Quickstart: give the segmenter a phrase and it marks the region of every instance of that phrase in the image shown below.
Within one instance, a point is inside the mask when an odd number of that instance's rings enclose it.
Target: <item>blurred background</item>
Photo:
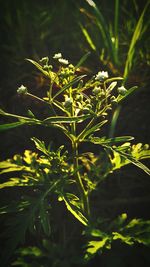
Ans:
[[[38,60],[46,56],[51,57],[56,53],[61,52],[64,57],[75,65],[85,53],[90,52],[89,56],[80,71],[90,76],[101,70],[108,71],[110,76],[124,76],[124,84],[127,89],[137,84],[139,89],[123,102],[115,131],[115,135],[130,135],[135,137],[134,143],[149,143],[150,139],[150,123],[149,119],[150,115],[149,105],[150,101],[150,81],[149,77],[150,71],[150,20],[149,16],[150,6],[150,1],[130,0],[95,0],[96,8],[92,1],[80,0],[47,0],[43,1],[25,0],[0,0],[0,104],[0,108],[13,113],[25,115],[30,106],[37,116],[41,114],[47,114],[47,110],[39,103],[30,99],[19,97],[16,92],[17,88],[22,84],[28,87],[31,92],[38,96],[43,96],[47,88],[47,82],[35,68],[24,59],[29,58],[34,60]],[[113,177],[107,179],[102,185],[99,192],[103,204],[99,207],[104,214],[126,212],[132,217],[134,216],[149,219],[150,197],[150,184],[149,177],[133,166],[124,168]],[[29,128],[25,126],[24,127],[4,132],[0,134],[0,156],[1,160],[10,157],[14,154],[21,153],[27,148],[34,149],[30,140],[31,137],[35,136],[44,140],[52,141],[56,147],[62,144],[62,139],[60,140],[58,132],[51,131],[45,132],[42,128],[36,127]],[[110,252],[108,260],[108,253],[104,253],[101,259],[101,266],[109,266],[110,262],[114,260],[114,266],[133,266],[137,262],[136,266],[148,266],[149,261],[148,254],[148,250],[137,246],[133,248],[120,249],[120,257],[124,259],[128,256],[127,265],[119,265],[114,259],[118,254],[116,248]],[[120,199],[114,204],[108,201],[114,198]],[[10,121],[0,116],[0,123]],[[108,136],[108,129],[105,129],[105,135]],[[150,164],[146,160],[145,164]],[[142,265],[144,261],[146,265]]]

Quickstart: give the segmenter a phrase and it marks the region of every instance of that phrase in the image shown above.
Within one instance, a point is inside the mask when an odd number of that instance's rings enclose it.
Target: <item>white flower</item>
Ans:
[[[53,56],[54,59],[58,59],[62,58],[62,54],[60,53],[58,53]]]
[[[28,93],[27,89],[28,88],[23,85],[22,84],[19,88],[18,86],[17,93],[20,94],[27,94]]]
[[[61,58],[60,58],[57,60],[61,63],[66,65],[69,64],[69,61],[65,59]]]
[[[118,93],[122,95],[125,95],[127,93],[127,89],[123,86],[119,87],[118,88]]]
[[[90,6],[95,7],[96,7],[96,5],[93,0],[86,0]]]
[[[98,72],[98,73],[95,78],[95,80],[103,81],[108,78],[108,72],[106,71],[102,71]]]

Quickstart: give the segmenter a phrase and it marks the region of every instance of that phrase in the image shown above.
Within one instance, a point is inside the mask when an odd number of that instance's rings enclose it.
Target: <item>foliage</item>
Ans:
[[[96,1],[86,0],[89,6],[80,8],[80,11],[85,17],[84,21],[81,16],[79,25],[84,36],[89,46],[97,55],[102,63],[108,67],[114,74],[118,73],[122,73],[125,82],[132,70],[133,66],[137,60],[139,56],[139,49],[138,44],[142,38],[144,41],[144,36],[148,33],[148,29],[149,21],[146,21],[146,14],[148,11],[150,1],[147,1],[143,9],[143,10],[138,11],[138,17],[135,21],[134,15],[129,16],[128,11],[129,5],[133,6],[132,5],[131,1],[127,1],[127,5],[123,3],[118,0],[114,1],[112,8],[113,10],[113,14],[110,13],[111,19],[107,16],[108,14],[104,12],[103,4],[96,4]],[[137,11],[137,1],[133,1],[133,5],[135,10]],[[144,54],[143,53],[142,48],[140,54]],[[123,64],[123,70],[121,69]],[[120,28],[120,23],[122,25]]]
[[[27,234],[30,233],[35,236],[40,233],[40,241],[43,235],[51,242],[51,246],[55,251],[54,255],[49,257],[56,257],[57,251],[62,247],[54,244],[53,239],[58,222],[53,220],[53,214],[55,214],[55,206],[64,204],[67,210],[71,215],[69,221],[73,220],[79,222],[84,230],[86,242],[85,256],[81,262],[88,261],[91,257],[104,248],[109,248],[112,241],[118,239],[131,246],[134,242],[140,242],[149,246],[149,221],[144,221],[140,219],[132,219],[124,225],[126,221],[126,215],[122,215],[113,222],[102,220],[101,224],[95,226],[99,219],[97,217],[97,222],[92,219],[92,212],[94,212],[94,204],[90,203],[90,198],[97,188],[101,181],[107,178],[113,172],[125,165],[132,163],[150,175],[150,170],[140,160],[145,159],[150,157],[150,153],[149,146],[140,144],[132,145],[131,142],[134,138],[130,136],[112,137],[100,136],[101,130],[105,125],[109,123],[110,115],[114,111],[117,104],[119,103],[133,91],[133,88],[127,89],[119,85],[122,81],[122,77],[116,77],[110,78],[107,72],[100,71],[89,79],[86,75],[79,75],[80,65],[86,59],[87,55],[83,56],[79,63],[75,66],[61,56],[61,52],[55,55],[51,61],[46,57],[42,58],[39,62],[29,59],[26,60],[32,64],[49,80],[49,89],[46,96],[42,98],[29,93],[28,88],[22,85],[18,88],[17,92],[22,96],[38,100],[49,108],[49,116],[43,119],[36,118],[31,109],[27,112],[28,116],[23,116],[10,113],[0,110],[1,115],[15,119],[17,121],[0,125],[2,131],[12,128],[24,125],[37,125],[45,127],[47,131],[51,127],[58,129],[68,140],[69,144],[69,148],[63,145],[53,150],[52,145],[48,145],[44,142],[35,137],[32,138],[38,153],[26,149],[23,155],[15,155],[12,159],[4,160],[0,164],[2,179],[0,187],[3,190],[15,188],[22,192],[22,198],[7,204],[1,207],[0,212],[2,216],[10,216],[2,237],[7,239],[6,245],[1,260],[4,266],[17,248],[21,243],[25,242]],[[39,257],[44,255],[39,248],[31,247],[31,250],[27,249],[20,250],[20,255],[30,254]],[[97,153],[89,152],[87,148],[89,143],[97,147]],[[69,245],[69,237],[64,237],[62,250]],[[86,143],[86,151],[82,152],[80,148]],[[22,264],[23,259],[21,258],[13,264]],[[91,237],[98,236],[98,240],[91,240]],[[74,246],[72,246],[69,253],[73,254]],[[70,266],[74,263],[69,261],[68,266]],[[60,260],[55,266],[60,266]],[[67,266],[65,262],[61,266]],[[28,190],[23,193],[24,188]],[[32,191],[34,194],[27,193]],[[56,70],[54,72],[53,64]],[[87,241],[87,238],[92,241]]]

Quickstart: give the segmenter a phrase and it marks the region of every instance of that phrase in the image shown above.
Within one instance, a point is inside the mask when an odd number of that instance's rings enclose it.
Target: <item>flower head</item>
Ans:
[[[66,65],[70,64],[69,63],[69,61],[65,59],[61,58],[59,58],[58,61],[63,64]]]
[[[95,80],[103,81],[108,78],[108,72],[106,71],[102,71],[98,72],[98,73],[95,78]]]
[[[125,95],[127,93],[127,89],[123,86],[119,87],[118,88],[118,93],[122,95]]]
[[[23,85],[22,84],[19,88],[18,86],[17,93],[21,95],[26,95],[28,93],[27,89],[28,88]]]
[[[58,59],[62,58],[62,54],[60,53],[58,53],[53,56],[54,59]]]

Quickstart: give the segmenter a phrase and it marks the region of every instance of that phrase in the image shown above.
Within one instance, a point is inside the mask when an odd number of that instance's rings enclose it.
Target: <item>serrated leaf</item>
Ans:
[[[0,189],[6,188],[7,187],[22,186],[27,185],[28,181],[28,178],[21,179],[19,178],[10,178],[8,181],[1,184],[0,185]]]
[[[121,155],[124,159],[140,168],[141,169],[149,175],[150,175],[150,169],[138,160],[133,157],[132,154],[129,154],[120,150],[117,148],[108,146],[107,144],[106,147],[113,151],[114,151]]]
[[[96,240],[91,241],[88,243],[88,247],[86,251],[88,251],[86,252],[90,254],[94,254],[96,253],[101,249],[104,247],[105,247],[106,243],[109,239],[109,237],[105,237],[99,241],[94,241]]]
[[[107,139],[104,137],[101,138],[97,137],[91,137],[90,136],[89,141],[95,144],[101,144],[99,145],[106,144],[113,144],[117,143],[130,141],[134,139],[134,137],[130,136],[122,136],[120,137],[109,138]]]
[[[47,149],[46,149],[44,141],[42,141],[34,137],[30,139],[35,143],[36,148],[41,151],[45,154],[47,155],[48,153]]]
[[[74,217],[84,225],[87,226],[88,222],[88,220],[86,218],[76,206],[72,205],[72,204],[66,197],[62,196],[62,198],[64,201],[68,210],[71,212]]]

